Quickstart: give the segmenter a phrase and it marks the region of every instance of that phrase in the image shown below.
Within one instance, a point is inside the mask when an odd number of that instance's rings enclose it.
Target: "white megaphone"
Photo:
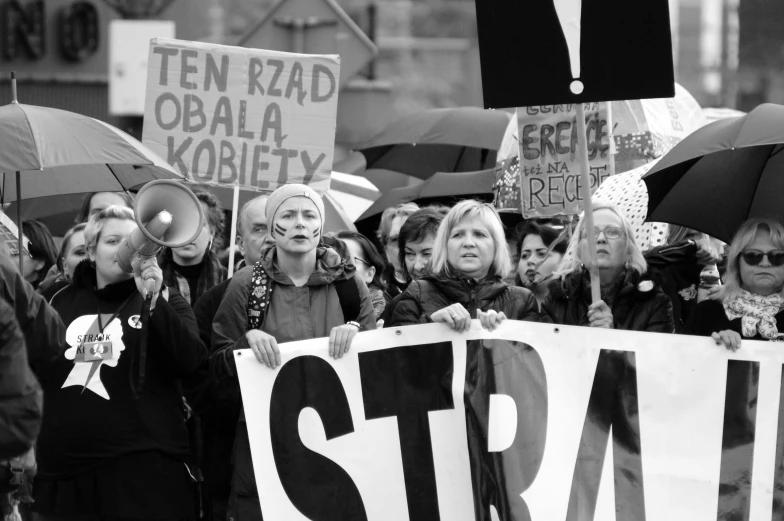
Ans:
[[[122,243],[116,257],[119,267],[130,274],[133,270],[131,263],[135,255],[146,257],[155,256],[162,247],[176,248],[184,246],[194,241],[200,233],[204,222],[204,216],[201,203],[190,189],[180,182],[168,180],[156,180],[148,183],[140,189],[134,201],[134,213],[138,226]],[[148,298],[151,298],[152,286],[148,290]]]

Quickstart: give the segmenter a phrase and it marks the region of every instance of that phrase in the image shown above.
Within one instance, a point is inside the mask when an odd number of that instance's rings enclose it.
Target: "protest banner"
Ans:
[[[521,107],[517,109],[520,168],[520,186],[523,216],[528,218],[578,214],[582,206],[582,186],[581,167],[578,145],[577,109],[575,105],[556,105],[550,106]],[[611,132],[608,116],[608,103],[591,103],[585,105],[586,130],[591,194],[611,173],[610,136]]]
[[[734,354],[705,338],[507,321],[491,334],[474,321],[469,332],[457,334],[440,323],[359,333],[350,351],[339,360],[330,359],[326,338],[281,345],[282,366],[270,371],[246,349],[235,353],[264,520],[418,520],[483,521],[600,520],[651,521],[737,519],[780,519],[784,512],[782,365],[784,353],[779,343],[748,341]]]
[[[232,185],[254,190],[271,191],[287,183],[306,183],[321,193],[328,189],[332,166],[338,97],[339,59],[337,55],[303,55],[194,42],[159,38],[151,40],[149,55],[143,142],[193,182],[211,185]]]

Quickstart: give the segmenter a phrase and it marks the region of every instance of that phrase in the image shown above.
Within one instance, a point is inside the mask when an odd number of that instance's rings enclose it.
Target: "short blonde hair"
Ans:
[[[594,213],[600,210],[609,210],[619,217],[626,239],[626,243],[627,263],[629,267],[641,275],[646,273],[647,269],[647,263],[636,241],[633,227],[620,210],[613,204],[603,201],[593,201],[592,205]],[[585,216],[583,212],[574,231],[567,251],[573,251],[573,256],[569,259],[565,259],[557,271],[558,275],[581,271],[583,263],[580,246],[581,236],[581,232],[585,227]]]
[[[495,254],[489,273],[504,277],[511,273],[512,267],[509,250],[500,216],[493,206],[476,200],[464,200],[455,205],[448,213],[439,226],[434,242],[432,260],[432,270],[436,273],[444,273],[448,268],[448,262],[447,255],[449,238],[454,227],[467,217],[479,217],[488,229],[495,245]]]
[[[130,220],[135,222],[135,218],[133,210],[129,208],[117,205],[112,205],[89,217],[86,227],[84,228],[85,244],[89,252],[94,253],[97,242],[99,240],[101,231],[105,221],[112,218],[119,219]]]
[[[741,290],[743,282],[740,275],[740,257],[743,252],[754,240],[760,230],[768,231],[772,243],[779,249],[784,250],[784,226],[775,220],[764,218],[749,219],[742,224],[736,233],[729,248],[725,276],[725,282],[724,301],[732,300]],[[781,292],[784,297],[784,287]]]

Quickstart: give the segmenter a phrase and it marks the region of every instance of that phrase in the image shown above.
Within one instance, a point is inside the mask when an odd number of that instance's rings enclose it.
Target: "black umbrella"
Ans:
[[[784,105],[762,104],[745,116],[714,122],[694,132],[674,147],[643,179],[647,186],[649,198],[647,220],[681,225],[701,231],[729,243],[735,232],[746,219],[757,217],[768,217],[784,223],[784,120]]]
[[[476,107],[457,108],[428,110],[405,117],[390,125],[381,134],[358,146],[357,150],[365,156],[368,170],[383,170],[401,173],[419,180],[426,180],[438,172],[473,172],[494,167],[498,150],[511,116],[507,112],[480,109]],[[373,181],[383,190],[406,185],[382,186]]]

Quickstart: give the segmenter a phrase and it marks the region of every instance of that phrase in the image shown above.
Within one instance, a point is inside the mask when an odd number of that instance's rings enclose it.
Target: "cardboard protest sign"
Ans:
[[[570,103],[672,97],[674,93],[674,76],[668,0],[647,0],[643,2],[630,2],[626,0],[532,0],[515,2],[504,0],[476,0],[477,21],[484,102],[485,108],[502,108]]]
[[[784,411],[781,407],[783,352],[778,343],[745,341],[741,350],[732,353],[705,338],[507,321],[491,334],[474,322],[469,332],[456,334],[442,324],[387,329],[358,334],[349,352],[337,361],[328,357],[328,338],[281,345],[282,366],[272,371],[257,361],[248,349],[235,352],[262,512],[266,521],[320,519],[366,520],[441,519],[453,521],[612,520],[652,521],[780,518],[783,514],[784,472],[781,468]]]
[[[167,39],[153,39],[150,46],[143,142],[175,168],[195,183],[218,185],[239,185],[250,189],[271,191],[286,183],[305,183],[322,193],[329,188],[329,178],[332,168],[338,92],[339,56],[303,55]]]
[[[578,214],[581,208],[582,196],[580,188],[582,184],[575,105],[556,105],[518,108],[517,115],[519,130],[520,188],[523,207],[523,215],[527,218]],[[586,131],[591,187],[591,193],[611,174],[610,135],[606,103],[593,103],[585,105]]]

